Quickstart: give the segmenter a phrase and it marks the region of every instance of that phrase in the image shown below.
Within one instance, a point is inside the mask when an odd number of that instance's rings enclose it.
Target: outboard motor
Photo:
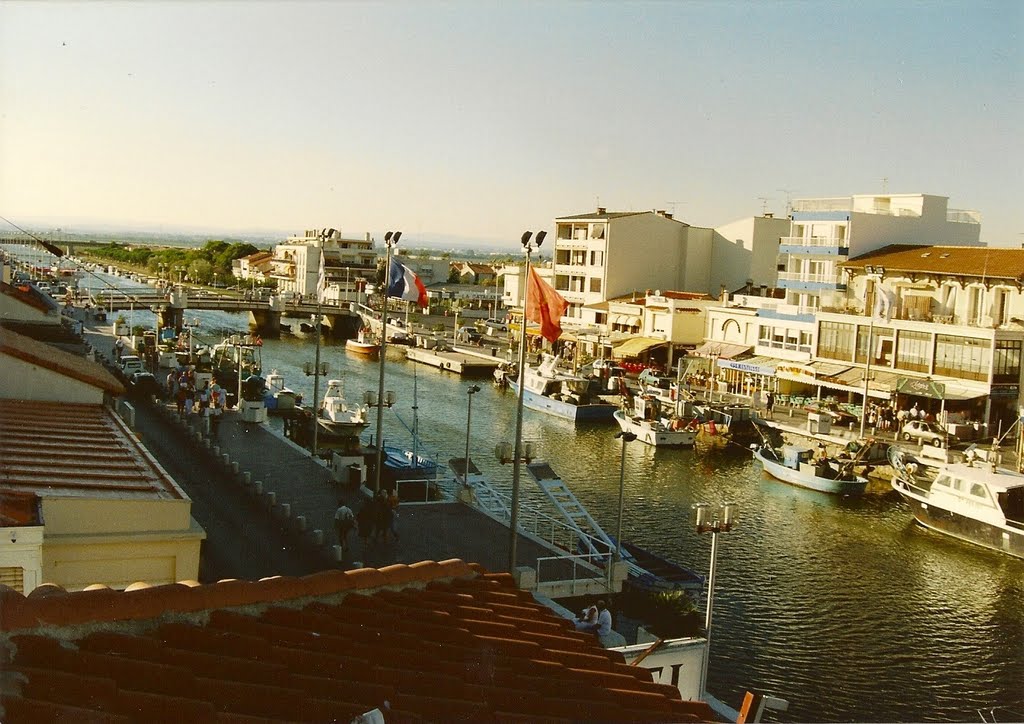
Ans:
[[[253,375],[242,381],[242,399],[239,404],[242,421],[261,423],[267,421],[267,412],[264,399],[266,384],[263,377]]]

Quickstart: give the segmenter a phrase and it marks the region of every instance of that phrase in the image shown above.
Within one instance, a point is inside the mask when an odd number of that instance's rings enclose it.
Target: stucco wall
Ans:
[[[686,227],[682,224],[654,213],[649,213],[612,219],[607,230],[606,283],[600,297],[608,299],[635,291],[643,292],[647,289],[676,289],[683,271],[684,237]]]
[[[42,511],[48,534],[96,535],[100,534],[141,533],[172,531],[189,530],[191,501],[187,499],[157,500],[142,500],[64,497],[48,497],[42,494]]]
[[[54,401],[70,404],[103,404],[103,391],[99,388],[9,355],[0,354],[0,362],[5,370],[0,375],[0,398],[22,400]]]

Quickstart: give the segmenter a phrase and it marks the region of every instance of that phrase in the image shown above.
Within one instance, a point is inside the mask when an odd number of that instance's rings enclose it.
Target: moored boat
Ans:
[[[623,431],[635,434],[640,441],[656,447],[694,447],[699,429],[695,420],[687,421],[672,414],[666,415],[657,400],[647,396],[636,396],[633,401],[634,407],[632,411],[618,410],[614,412],[613,417]]]
[[[295,409],[296,405],[301,404],[301,396],[289,388],[285,386],[284,377],[276,369],[266,376],[266,395],[264,400],[266,408],[270,414],[286,414]]]
[[[972,454],[966,457],[966,462],[941,466],[930,484],[914,463],[894,464],[893,488],[909,505],[918,523],[935,531],[981,546],[1024,559],[1024,475],[996,466],[995,462],[980,461]]]
[[[797,445],[785,445],[778,449],[766,443],[753,449],[754,458],[758,460],[768,474],[784,482],[822,492],[845,495],[858,495],[863,493],[868,483],[868,479],[853,472],[853,460],[843,460],[820,456],[816,457],[816,449],[807,446]]]
[[[379,356],[381,346],[372,336],[368,329],[364,327],[359,330],[357,337],[346,340],[345,348],[347,352],[353,353],[368,358],[375,359]]]
[[[525,407],[575,422],[611,420],[618,406],[600,399],[596,391],[597,381],[592,379],[563,372],[557,369],[558,356],[545,355],[543,361],[535,368],[527,365],[521,376],[524,380],[523,403]],[[507,377],[508,384],[514,393],[519,394],[519,379]]]

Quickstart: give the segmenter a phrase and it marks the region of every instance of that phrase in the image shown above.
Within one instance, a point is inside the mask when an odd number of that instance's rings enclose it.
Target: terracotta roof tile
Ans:
[[[942,246],[903,244],[892,244],[844,262],[841,266],[850,269],[862,269],[868,265],[885,267],[887,277],[901,273],[938,274],[1024,281],[1024,249],[1017,248]]]
[[[515,590],[508,575],[489,575],[459,560],[347,572],[328,572],[306,577],[147,587],[123,593],[106,589],[69,593],[51,586],[28,598],[0,589],[0,622],[11,646],[11,669],[27,677],[21,694],[4,697],[9,722],[45,720],[103,721],[108,716],[150,721],[344,721],[388,702],[387,721],[449,721],[459,719],[496,721],[675,720],[711,716],[703,705],[681,701],[677,689],[655,683],[644,669],[624,666],[622,655],[602,649],[594,638],[579,633],[524,591]]]

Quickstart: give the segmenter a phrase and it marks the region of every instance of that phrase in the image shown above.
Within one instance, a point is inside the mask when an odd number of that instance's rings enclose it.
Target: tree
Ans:
[[[450,268],[448,279],[448,283],[461,283],[461,273],[459,267],[453,264]]]

